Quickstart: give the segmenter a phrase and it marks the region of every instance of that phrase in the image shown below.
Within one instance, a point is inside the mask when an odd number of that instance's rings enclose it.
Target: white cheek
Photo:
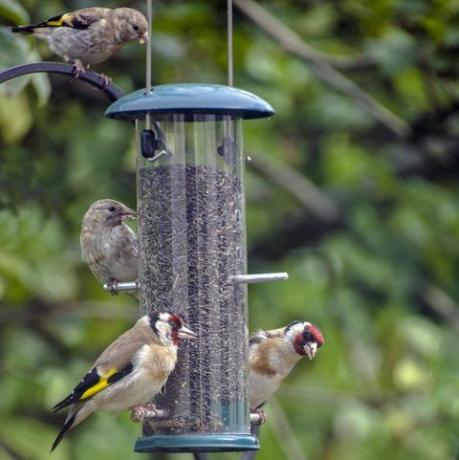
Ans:
[[[159,322],[159,324],[157,324],[157,328],[161,338],[165,341],[169,341],[170,342],[172,340],[171,335],[171,329],[169,325],[168,324],[163,322]]]

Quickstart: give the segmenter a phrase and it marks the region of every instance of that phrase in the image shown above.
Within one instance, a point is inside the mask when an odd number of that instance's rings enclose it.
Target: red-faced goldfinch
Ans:
[[[143,44],[148,38],[148,23],[143,14],[133,8],[119,8],[113,9],[98,7],[90,7],[59,15],[37,24],[13,27],[12,32],[29,33],[40,39],[46,40],[52,52],[58,55],[66,61],[73,61],[78,75],[85,71],[85,65],[102,63],[114,54],[127,42],[137,40]]]
[[[135,218],[136,212],[116,200],[104,199],[95,202],[91,205],[83,218],[80,239],[83,259],[87,262],[92,272],[101,283],[107,283],[112,293],[116,293],[113,289],[117,282],[124,281],[136,281],[138,274],[138,243],[136,234],[130,227],[126,225],[125,221]]]
[[[319,329],[315,326],[308,322],[294,321],[285,327],[278,329],[266,331],[259,331],[250,338],[249,343],[249,398],[251,411],[257,411],[278,388],[284,379],[298,362],[306,355],[312,361],[318,349],[324,344],[324,339]]]
[[[150,401],[162,388],[176,364],[178,347],[180,339],[191,339],[197,336],[187,327],[178,315],[164,313],[151,313],[140,318],[135,325],[116,340],[100,355],[91,369],[69,395],[54,407],[55,412],[70,405],[68,414],[63,427],[53,443],[51,451],[55,449],[66,433],[96,410],[100,410],[116,412],[131,409],[135,410]]]

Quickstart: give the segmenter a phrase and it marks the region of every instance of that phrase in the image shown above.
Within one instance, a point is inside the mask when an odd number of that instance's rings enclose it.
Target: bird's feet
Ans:
[[[250,420],[252,425],[261,425],[265,423],[267,419],[267,417],[263,409],[262,408],[258,408],[252,411],[250,415]]]
[[[107,284],[107,288],[108,292],[110,292],[111,295],[118,295],[118,291],[116,289],[118,285],[118,280],[114,279],[115,278],[110,278],[106,284]]]
[[[79,59],[75,59],[73,63],[73,70],[75,78],[80,78],[80,77],[86,70],[85,66],[83,64]]]
[[[159,411],[153,403],[148,403],[150,404],[136,406],[132,408],[131,417],[131,421],[136,422],[142,422],[146,418],[153,418],[159,415],[161,411]]]
[[[108,77],[108,76],[104,74],[100,74],[101,79],[102,81],[102,85],[104,90],[108,88],[111,85],[112,81],[111,77]]]

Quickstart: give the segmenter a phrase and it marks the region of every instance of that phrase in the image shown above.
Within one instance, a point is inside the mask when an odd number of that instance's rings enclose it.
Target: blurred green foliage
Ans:
[[[272,119],[244,123],[246,152],[262,162],[294,170],[340,211],[329,219],[320,218],[310,210],[321,206],[313,196],[300,201],[287,185],[249,165],[246,179],[250,272],[289,271],[289,282],[250,287],[250,329],[277,327],[299,317],[319,324],[327,341],[314,362],[302,362],[277,394],[278,403],[266,406],[271,419],[262,429],[260,459],[298,459],[292,446],[296,445],[307,459],[326,460],[412,460],[442,460],[459,458],[459,287],[456,281],[459,271],[459,69],[457,65],[459,4],[455,1],[385,0],[360,1],[272,0],[260,4],[322,54],[322,58],[408,124],[410,132],[403,137],[376,120],[359,101],[325,83],[315,68],[284,49],[236,8],[235,13],[235,84],[270,101],[278,113]],[[135,302],[126,296],[110,297],[106,295],[80,260],[78,239],[80,218],[91,201],[109,196],[135,206],[134,143],[132,126],[103,118],[108,101],[92,88],[66,78],[35,75],[0,85],[0,459],[44,459],[64,416],[51,414],[50,408],[75,384],[97,354],[133,321],[137,313]],[[155,5],[153,74],[155,83],[192,81],[226,83],[225,1],[156,1]],[[72,432],[53,455],[57,459],[126,459],[138,457],[131,449],[140,428],[129,422],[127,413],[115,417],[100,413]],[[93,5],[87,0],[62,1],[0,0],[0,17],[4,26],[40,20],[68,10]],[[134,43],[99,68],[126,92],[144,86],[144,48]],[[0,69],[41,59],[54,59],[44,45],[0,27]],[[144,2],[128,1],[123,4],[145,10]]]

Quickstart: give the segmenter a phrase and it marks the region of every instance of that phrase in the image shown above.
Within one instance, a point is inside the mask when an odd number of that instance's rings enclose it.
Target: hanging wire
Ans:
[[[233,0],[227,0],[227,52],[228,58],[227,56],[228,66],[228,85],[232,87],[234,83],[233,80],[233,73],[234,75],[233,66]]]
[[[152,84],[152,15],[152,0],[147,0],[147,7],[148,29],[148,37],[146,49],[146,92],[150,92]],[[151,117],[148,112],[146,115],[146,129],[151,129]]]
[[[228,82],[228,86],[233,86],[233,77],[234,73],[233,68],[233,0],[227,0],[227,66]],[[225,121],[223,125],[224,141],[222,146],[225,151],[225,141],[228,146],[234,145],[234,136],[233,129],[234,125],[230,116],[225,116],[224,119]]]

